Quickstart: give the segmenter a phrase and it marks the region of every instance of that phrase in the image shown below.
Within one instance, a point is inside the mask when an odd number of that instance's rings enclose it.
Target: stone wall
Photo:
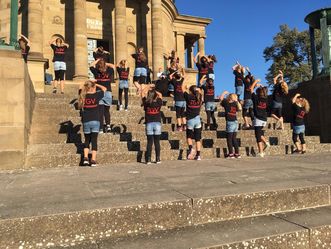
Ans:
[[[0,50],[0,87],[1,91],[0,108],[0,154],[1,162],[0,169],[19,169],[23,167],[27,144],[29,131],[32,117],[32,113],[34,105],[34,97],[35,97],[33,85],[29,77],[27,66],[22,59],[20,52],[14,51]]]
[[[300,93],[303,97],[307,98],[310,103],[311,107],[311,112],[307,115],[306,120],[307,135],[317,135],[321,136],[321,142],[331,142],[331,117],[330,113],[331,107],[331,81],[330,77],[325,77],[309,81],[299,84],[298,88],[290,91],[289,97],[287,102],[285,106],[285,110],[284,114],[287,121],[291,121],[292,117],[291,100],[296,93]]]

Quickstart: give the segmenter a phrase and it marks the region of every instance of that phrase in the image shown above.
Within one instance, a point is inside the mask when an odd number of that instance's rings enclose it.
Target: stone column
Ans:
[[[206,36],[200,36],[198,42],[198,48],[201,55],[205,55],[205,42]]]
[[[30,54],[33,57],[38,57],[42,58],[43,56],[43,33],[42,18],[43,20],[42,13],[42,7],[41,0],[29,0],[28,7],[28,37],[32,44]]]
[[[330,67],[331,47],[331,26],[328,26],[327,19],[327,15],[326,11],[323,11],[322,13],[322,17],[320,20],[321,31],[322,39],[322,46],[323,64],[324,68],[323,69],[323,73],[325,74],[329,74],[330,72]]]
[[[314,28],[312,27],[309,28],[310,34],[310,38],[311,50],[312,62],[313,78],[314,80],[317,76],[318,72],[318,68],[316,54],[315,36]]]
[[[152,43],[153,65],[153,72],[154,70],[153,78],[156,79],[158,70],[160,67],[162,68],[164,64],[163,59],[163,44],[162,13],[162,0],[152,0],[151,4],[152,20]]]
[[[86,17],[87,19],[86,12],[86,0],[74,0],[74,48],[70,48],[74,50],[74,61],[75,69],[74,80],[78,81],[88,79],[88,61],[87,38],[87,30]]]
[[[127,58],[127,34],[126,13],[126,0],[115,0],[115,50],[116,62],[118,63],[122,60]]]
[[[177,32],[176,36],[177,44],[177,52],[180,62],[181,65],[185,68],[186,68],[185,57],[185,36],[186,34],[182,32]]]

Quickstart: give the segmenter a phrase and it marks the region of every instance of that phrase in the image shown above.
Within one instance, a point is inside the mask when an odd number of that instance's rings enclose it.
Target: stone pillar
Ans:
[[[185,68],[186,68],[185,57],[185,36],[186,34],[181,32],[177,32],[176,38],[177,42],[177,52],[180,62],[181,65]]]
[[[115,0],[115,50],[116,62],[118,63],[122,60],[127,58],[128,57],[127,53],[127,34],[126,13],[126,0]]]
[[[324,69],[323,67],[323,72],[324,74],[328,74],[330,73],[330,69],[331,45],[331,26],[328,26],[327,19],[327,15],[326,11],[323,11],[322,13],[322,17],[320,20],[321,31],[322,37],[322,47],[323,63]]]
[[[11,5],[10,22],[10,45],[14,46],[17,42],[18,21],[18,1],[16,0],[11,0]]]
[[[88,61],[87,38],[87,30],[86,17],[87,19],[86,10],[86,0],[74,0],[74,49],[74,60],[75,69],[74,80],[79,81],[84,80],[88,78]]]
[[[314,80],[317,76],[318,72],[318,68],[316,54],[315,36],[314,28],[312,27],[309,28],[310,34],[310,38],[311,50],[312,62],[313,78]]]
[[[201,55],[205,55],[205,42],[206,36],[200,36],[198,42],[198,48]]]
[[[43,17],[42,16],[42,7],[41,0],[29,0],[28,7],[28,37],[32,45],[31,48],[30,55],[34,57],[38,57],[42,58],[43,56],[43,30],[42,21]]]
[[[151,4],[152,20],[152,43],[153,65],[153,72],[154,70],[153,78],[157,80],[157,73],[159,68],[163,66],[164,62],[163,61],[163,43],[162,12],[162,0],[152,0]]]

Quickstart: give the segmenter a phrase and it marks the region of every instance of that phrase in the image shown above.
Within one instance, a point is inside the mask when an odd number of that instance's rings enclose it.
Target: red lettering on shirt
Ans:
[[[149,115],[158,115],[160,112],[161,107],[147,107],[146,109],[146,113]]]
[[[200,108],[201,107],[201,103],[199,101],[195,100],[190,100],[188,104],[188,107],[191,108]]]
[[[231,116],[236,116],[237,111],[237,107],[233,106],[230,107],[230,112],[227,114]]]
[[[261,109],[267,109],[267,103],[263,102],[259,102],[258,104],[258,108]]]
[[[86,98],[84,104],[84,108],[93,108],[97,107],[96,99],[94,98]]]
[[[304,111],[300,111],[300,113],[296,116],[299,118],[303,119],[305,115],[305,112]]]

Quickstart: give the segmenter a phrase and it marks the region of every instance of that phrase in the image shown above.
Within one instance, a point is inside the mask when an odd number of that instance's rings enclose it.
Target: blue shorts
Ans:
[[[212,111],[212,112],[216,110],[216,106],[215,102],[206,102],[205,105],[205,110],[208,111]]]
[[[112,93],[108,91],[106,91],[103,98],[99,101],[100,106],[101,105],[110,106],[112,105]]]
[[[244,87],[242,86],[239,86],[235,87],[236,95],[237,93],[238,98],[244,94]]]
[[[243,109],[249,109],[254,107],[254,105],[252,99],[246,99],[245,101],[244,99]]]
[[[162,132],[161,127],[161,123],[159,122],[149,122],[151,123],[146,123],[146,135],[161,135]]]
[[[83,132],[84,134],[99,133],[100,129],[100,122],[98,121],[91,121],[83,123]]]
[[[187,129],[192,130],[196,129],[200,129],[202,127],[201,123],[201,119],[200,116],[196,116],[195,118],[188,120],[187,121]]]
[[[120,80],[119,83],[119,89],[122,89],[129,88],[128,80]]]
[[[226,131],[227,133],[231,133],[238,132],[238,121],[226,121]]]
[[[142,76],[147,77],[147,69],[145,68],[136,68],[134,72],[134,76],[137,77],[138,77]]]
[[[253,121],[253,126],[256,127],[265,127],[267,123],[267,121],[264,121],[259,119],[255,117]]]
[[[175,106],[178,107],[182,108],[186,108],[186,101],[175,101]]]
[[[173,92],[174,92],[174,88],[173,84],[169,84],[168,87],[168,91]]]
[[[301,125],[299,126],[293,126],[293,133],[297,135],[301,134],[302,132],[304,135],[305,131],[305,125]]]
[[[275,109],[282,109],[283,105],[281,102],[273,101],[272,104],[272,108]]]
[[[66,63],[61,61],[55,61],[54,64],[54,71],[63,70],[65,71],[66,69]]]

